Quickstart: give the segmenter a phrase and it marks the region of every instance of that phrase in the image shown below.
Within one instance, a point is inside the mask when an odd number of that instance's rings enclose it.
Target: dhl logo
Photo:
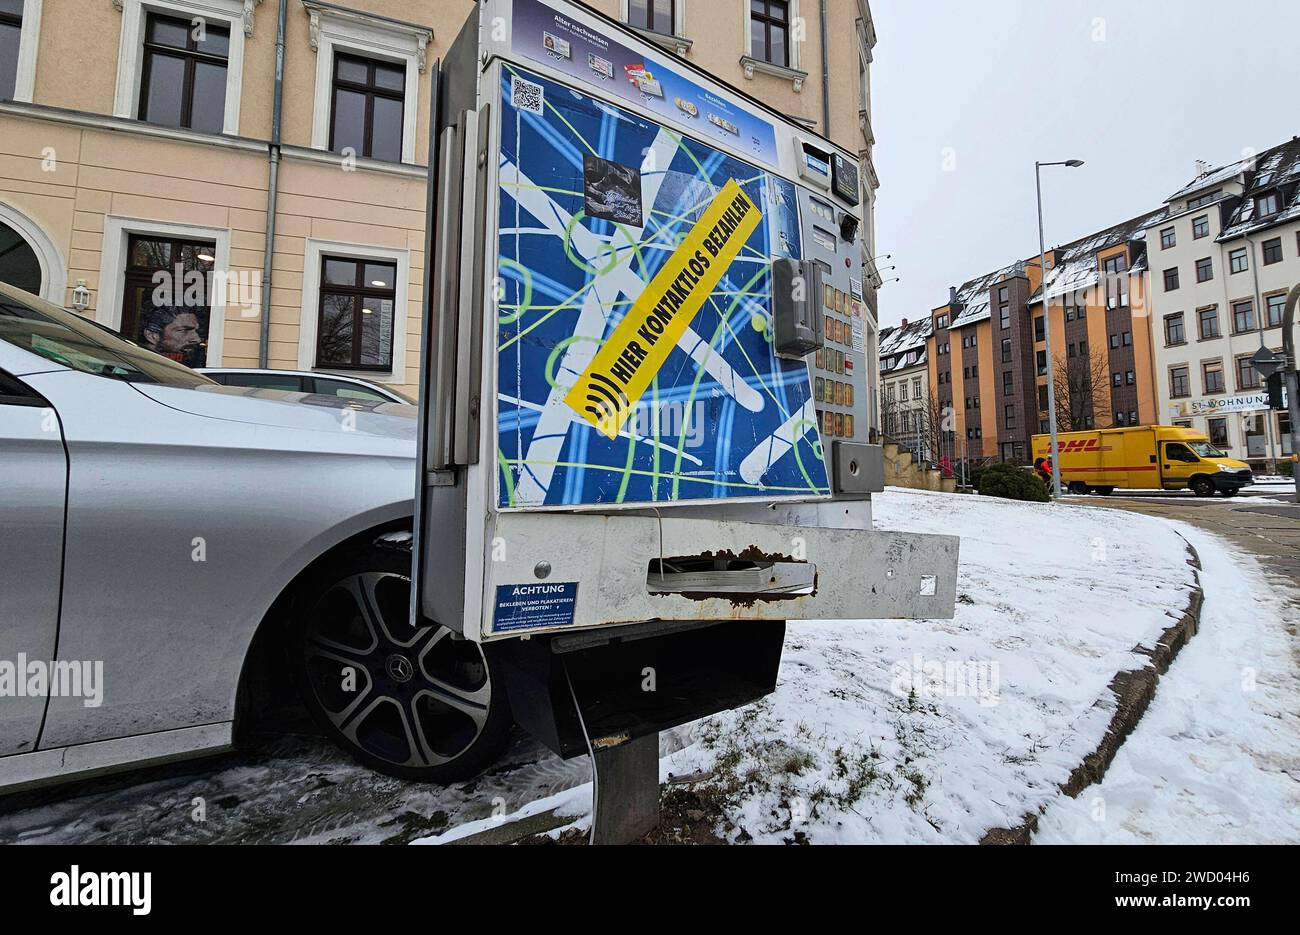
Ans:
[[[1099,439],[1095,438],[1089,439],[1079,439],[1067,441],[1060,445],[1059,449],[1062,454],[1070,453],[1089,452],[1104,452],[1113,450],[1111,446],[1102,446]]]

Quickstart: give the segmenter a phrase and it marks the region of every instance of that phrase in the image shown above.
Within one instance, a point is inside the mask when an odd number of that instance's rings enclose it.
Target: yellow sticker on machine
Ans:
[[[761,220],[763,214],[733,178],[726,183],[698,221],[635,302],[564,399],[566,404],[610,439],[615,439],[640,399],[703,304]]]

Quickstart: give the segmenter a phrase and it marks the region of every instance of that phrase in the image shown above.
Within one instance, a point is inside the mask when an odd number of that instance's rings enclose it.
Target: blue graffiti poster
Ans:
[[[621,108],[507,63],[501,71],[497,325],[498,503],[503,508],[663,503],[822,496],[829,491],[806,362],[778,357],[772,347],[770,266],[773,255],[798,256],[800,247],[794,187],[789,182]],[[566,395],[660,269],[668,263],[730,180],[738,184],[763,217],[705,297],[616,438],[606,437],[564,402]]]

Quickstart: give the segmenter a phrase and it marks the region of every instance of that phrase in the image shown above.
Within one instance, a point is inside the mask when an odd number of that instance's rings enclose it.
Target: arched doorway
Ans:
[[[42,295],[45,285],[42,265],[35,250],[21,234],[0,218],[0,282],[4,282],[34,294]]]

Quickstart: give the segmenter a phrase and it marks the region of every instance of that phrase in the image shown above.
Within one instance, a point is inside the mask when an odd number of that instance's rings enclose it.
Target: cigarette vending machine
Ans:
[[[559,0],[482,0],[438,69],[433,108],[414,579],[413,612],[447,625],[494,654],[516,721],[562,756],[592,755],[596,771],[595,840],[621,840],[644,832],[656,817],[658,731],[758,698],[774,689],[787,620],[952,617],[958,540],[872,529],[870,496],[882,488],[882,451],[869,443],[868,324],[863,301],[860,186],[855,156],[583,5]]]

